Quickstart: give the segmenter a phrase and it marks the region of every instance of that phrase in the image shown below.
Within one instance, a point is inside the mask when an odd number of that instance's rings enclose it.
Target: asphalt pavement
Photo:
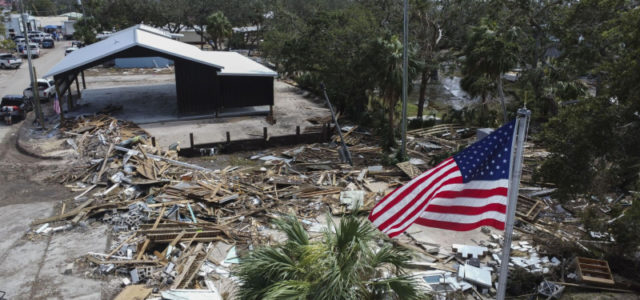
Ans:
[[[22,58],[23,62],[19,69],[12,70],[0,69],[0,97],[9,94],[22,94],[24,89],[28,87],[30,83],[28,63],[27,58]],[[40,74],[44,74],[62,59],[64,55],[65,48],[72,43],[69,41],[61,41],[56,43],[55,48],[49,49],[41,49],[41,55],[39,58],[31,59],[36,70],[36,75]],[[11,132],[13,135],[21,124],[19,123],[9,126],[5,125],[4,122],[0,122],[0,141],[3,141],[6,135]]]

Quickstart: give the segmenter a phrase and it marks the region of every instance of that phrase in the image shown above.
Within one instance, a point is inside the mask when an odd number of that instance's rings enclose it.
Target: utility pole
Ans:
[[[408,0],[404,0],[403,44],[403,67],[402,90],[402,136],[401,153],[402,159],[407,158],[406,151],[406,142],[407,120],[407,105],[408,83]]]
[[[82,9],[83,18],[85,18],[86,17],[85,12],[84,4],[83,4],[82,0],[77,0],[78,5],[80,5]]]
[[[45,128],[44,120],[41,107],[40,102],[36,78],[34,78],[34,68],[32,64],[32,58],[30,45],[30,41],[28,35],[28,28],[27,23],[28,15],[24,11],[24,0],[20,1],[20,10],[22,18],[22,23],[24,28],[25,34],[24,33],[26,43],[27,55],[28,62],[30,75],[31,85],[33,98],[35,103],[34,103],[36,110],[36,115],[39,123],[42,128]]]

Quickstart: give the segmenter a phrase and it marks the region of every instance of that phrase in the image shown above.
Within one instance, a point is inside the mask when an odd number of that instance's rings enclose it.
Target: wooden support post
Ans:
[[[78,95],[78,98],[81,98],[81,94],[80,89],[78,77],[76,76],[75,80],[76,84],[77,91]]]
[[[82,82],[83,86],[83,89],[86,89],[86,83],[85,78],[84,71],[81,71],[81,75],[83,83]]]
[[[73,109],[73,106],[71,93],[71,87],[72,81],[66,80],[64,81],[68,84],[67,85],[65,88],[67,93],[67,105],[69,110]],[[64,92],[63,93],[64,95]]]
[[[155,137],[151,137],[152,146],[155,147],[156,147],[156,142]]]
[[[263,127],[263,138],[265,142],[268,141],[268,134],[267,127]]]
[[[64,119],[64,111],[62,106],[62,102],[60,100],[60,92],[59,85],[57,81],[55,81],[54,84],[55,84],[55,88],[56,96],[54,100],[54,101],[58,100],[58,104],[60,108],[60,122],[62,123]]]
[[[230,133],[228,130],[226,133],[226,139],[227,143],[230,143],[231,139],[230,141]]]
[[[300,126],[298,126],[300,125],[296,126],[296,135],[295,139],[296,143],[299,143],[300,141]]]
[[[190,148],[193,149],[194,149],[194,138],[193,133],[191,133],[189,134],[190,142]]]

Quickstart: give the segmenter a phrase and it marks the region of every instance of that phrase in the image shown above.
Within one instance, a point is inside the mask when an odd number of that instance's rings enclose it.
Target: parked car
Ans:
[[[43,39],[43,40],[41,44],[43,49],[44,48],[53,48],[55,47],[55,43],[53,39],[51,38],[47,38]]]
[[[74,47],[69,47],[67,48],[66,48],[65,52],[65,56],[72,52],[76,50],[78,50],[78,48]]]
[[[19,68],[22,63],[22,60],[12,54],[8,53],[1,53],[0,56],[0,68],[4,69],[8,68],[12,68],[16,69]]]
[[[72,41],[72,47],[80,48],[84,47],[84,44],[80,41]]]
[[[38,43],[38,44],[42,42],[43,37],[38,34],[29,34],[28,37],[29,37],[29,41],[33,43]]]
[[[37,81],[38,91],[39,97],[41,101],[49,101],[55,97],[55,84],[53,80],[39,79]],[[23,92],[24,97],[31,99],[33,98],[32,87],[28,86]]]
[[[15,41],[18,39],[24,39],[24,36],[22,35],[16,35],[11,38]]]
[[[0,117],[5,121],[7,125],[11,125],[14,121],[19,120],[25,120],[27,112],[31,111],[33,108],[31,101],[23,96],[19,95],[5,95],[0,101]]]
[[[31,50],[31,55],[36,58],[40,56],[40,49],[37,43],[30,43],[29,46]],[[28,52],[26,46],[22,48],[22,56],[26,57],[28,54]]]

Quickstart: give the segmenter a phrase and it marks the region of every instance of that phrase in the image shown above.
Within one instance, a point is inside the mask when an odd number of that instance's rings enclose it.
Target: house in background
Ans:
[[[25,31],[24,27],[22,23],[22,19],[20,14],[10,14],[7,16],[5,16],[5,28],[6,32],[4,33],[6,38],[12,38],[17,35],[25,36],[25,32],[31,31],[35,30],[40,27],[40,21],[31,15],[27,15],[27,30]]]

